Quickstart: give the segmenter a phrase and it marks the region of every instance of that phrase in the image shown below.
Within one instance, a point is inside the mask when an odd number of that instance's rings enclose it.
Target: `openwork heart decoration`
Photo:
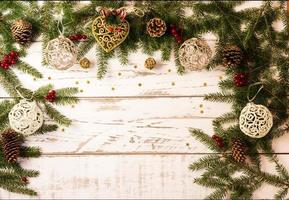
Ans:
[[[122,43],[127,37],[128,36],[130,27],[128,21],[124,20],[119,24],[115,25],[111,25],[106,23],[106,18],[103,16],[99,16],[93,21],[92,28],[92,32],[97,42],[105,52],[109,52],[114,49]]]

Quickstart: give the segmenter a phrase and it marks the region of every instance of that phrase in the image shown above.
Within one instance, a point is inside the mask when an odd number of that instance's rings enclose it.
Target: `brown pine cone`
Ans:
[[[228,67],[237,67],[241,62],[243,58],[243,54],[241,49],[238,46],[234,45],[228,45],[224,48],[223,53],[223,64]]]
[[[247,147],[245,145],[240,139],[233,139],[232,144],[231,151],[233,159],[238,162],[243,163],[245,162],[246,158]]]
[[[160,37],[165,34],[167,28],[166,25],[165,21],[161,20],[163,19],[157,18],[152,18],[154,19],[150,19],[150,20],[147,24],[147,25],[146,29],[150,36],[153,37]]]
[[[5,160],[9,163],[16,163],[20,153],[20,140],[17,133],[11,129],[8,129],[2,133],[2,144],[3,152]]]
[[[31,41],[32,37],[32,25],[28,22],[24,20],[21,19],[16,21],[12,24],[11,29],[12,35],[15,41],[23,45],[29,43]]]
[[[155,59],[153,58],[147,58],[145,61],[145,66],[146,68],[151,70],[152,69],[155,67],[156,63]]]

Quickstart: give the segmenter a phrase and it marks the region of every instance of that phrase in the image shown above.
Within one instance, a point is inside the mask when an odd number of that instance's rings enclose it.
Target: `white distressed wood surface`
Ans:
[[[28,56],[23,59],[43,73],[44,79],[36,80],[20,72],[17,73],[26,87],[36,89],[40,86],[50,83],[54,84],[56,88],[75,86],[81,88],[80,103],[72,107],[59,107],[59,110],[72,119],[73,123],[71,127],[62,127],[57,131],[48,134],[29,137],[27,144],[41,147],[43,154],[42,158],[32,159],[23,159],[20,163],[26,168],[40,170],[41,176],[31,179],[30,186],[39,192],[39,196],[33,198],[0,190],[0,199],[107,199],[111,198],[134,199],[139,198],[162,199],[202,199],[211,191],[193,183],[193,178],[198,176],[200,172],[192,172],[188,170],[189,164],[202,156],[212,152],[189,135],[188,127],[200,128],[210,135],[214,134],[211,123],[214,118],[231,109],[229,104],[207,102],[203,100],[204,94],[219,91],[217,85],[220,80],[224,79],[224,72],[221,67],[211,71],[196,71],[187,73],[183,76],[177,75],[172,56],[169,62],[160,62],[160,53],[156,53],[154,57],[158,63],[157,69],[151,70],[144,69],[143,62],[148,57],[139,51],[130,56],[128,66],[121,66],[118,60],[114,59],[110,61],[110,67],[104,79],[100,80],[96,79],[96,60],[94,50],[90,51],[87,56],[92,61],[92,67],[88,69],[81,69],[78,64],[66,71],[58,71],[41,65],[41,42],[35,42],[28,51]],[[288,144],[288,134],[274,141],[273,145],[276,152],[281,153],[280,158],[287,168],[289,167]],[[265,199],[272,198],[276,189],[265,185],[253,197],[257,199]],[[264,159],[262,167],[265,171],[274,172],[274,167]],[[238,9],[260,6],[260,2],[253,1]],[[204,36],[213,49],[215,38],[208,34]],[[8,97],[5,91],[0,87],[0,98],[4,99]],[[283,24],[276,23],[277,28]]]

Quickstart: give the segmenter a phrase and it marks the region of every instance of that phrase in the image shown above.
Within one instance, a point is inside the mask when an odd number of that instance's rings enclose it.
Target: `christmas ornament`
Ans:
[[[206,66],[209,62],[212,56],[212,52],[207,42],[202,39],[195,38],[191,38],[191,39],[186,40],[181,46],[178,53],[179,55],[179,59],[182,66],[189,70],[201,69]]]
[[[37,105],[38,104],[34,101],[29,101],[25,99],[21,99],[19,103],[14,106],[9,113],[9,122],[12,129],[19,133],[20,133],[24,135],[30,135],[34,133],[42,126],[43,122],[43,114],[41,110]]]
[[[146,68],[151,70],[152,69],[156,66],[156,62],[154,58],[147,58],[145,61],[145,66]]]
[[[264,106],[259,104],[255,104],[251,102],[249,102],[242,110],[239,119],[239,125],[242,132],[251,137],[256,138],[261,138],[265,136],[270,130],[273,125],[273,118],[271,112]]]
[[[212,136],[212,138],[216,143],[218,146],[219,147],[221,148],[224,147],[224,143],[223,139],[219,136],[215,134]]]
[[[130,28],[129,23],[125,20],[126,14],[125,10],[119,9],[111,11],[106,9],[101,9],[102,16],[97,17],[93,22],[92,25],[92,32],[97,42],[100,46],[105,52],[109,52],[116,48],[118,46],[123,42],[124,42],[127,37],[129,33]],[[121,17],[121,22],[118,24],[111,24],[107,22],[107,17],[112,15]]]
[[[3,59],[0,62],[0,67],[4,69],[4,70],[8,70],[12,64],[13,65],[16,64],[18,61],[18,53],[14,51],[12,51],[8,54],[4,55]]]
[[[83,41],[87,40],[87,36],[82,34],[77,34],[73,35],[70,35],[69,38],[71,41]]]
[[[53,102],[56,100],[56,91],[54,90],[50,90],[46,96],[45,97],[46,100],[52,103]]]
[[[176,25],[170,25],[170,29],[171,33],[175,38],[178,44],[180,44],[184,41],[183,40],[179,32],[179,30],[178,30]]]
[[[11,28],[12,36],[16,42],[17,42],[23,45],[29,43],[31,41],[32,37],[32,25],[28,22],[24,20],[20,19],[19,19],[12,24]]]
[[[232,156],[235,161],[242,163],[244,163],[246,159],[246,155],[247,149],[246,145],[239,139],[233,139],[232,141],[232,145],[231,150]]]
[[[3,152],[5,160],[9,163],[13,163],[17,162],[18,156],[19,158],[20,148],[20,141],[17,133],[11,129],[8,129],[2,133],[2,143]]]
[[[234,83],[237,87],[241,87],[247,85],[248,81],[248,74],[243,72],[241,72],[234,75]]]
[[[77,59],[77,46],[69,39],[65,37],[61,34],[59,37],[52,40],[48,42],[48,43],[45,50],[45,56],[46,62],[55,68],[61,70],[67,69],[74,65],[76,63]]]
[[[160,37],[165,34],[165,33],[167,29],[165,21],[161,20],[163,19],[157,18],[154,18],[150,19],[146,26],[146,29],[148,33],[151,37]]]
[[[80,59],[79,63],[82,68],[89,68],[90,67],[90,63],[89,59],[86,58],[86,57],[82,57],[84,58]]]
[[[261,138],[265,136],[269,132],[273,125],[273,117],[270,111],[265,106],[258,104],[254,104],[253,101],[256,97],[258,93],[262,90],[263,86],[259,88],[259,89],[253,98],[249,99],[249,93],[250,89],[252,86],[260,84],[261,83],[254,83],[248,87],[248,93],[247,97],[249,102],[242,110],[239,117],[239,126],[242,132],[247,135],[254,138]]]
[[[230,67],[237,67],[241,62],[243,58],[243,54],[241,49],[238,46],[234,45],[228,45],[224,48],[223,53],[223,62],[225,66]]]

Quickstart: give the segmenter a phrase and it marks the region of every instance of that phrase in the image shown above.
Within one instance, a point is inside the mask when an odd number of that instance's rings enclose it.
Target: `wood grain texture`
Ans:
[[[214,118],[231,109],[229,104],[207,102],[202,99],[204,95],[213,92],[219,91],[218,82],[225,78],[224,68],[220,67],[211,71],[199,71],[187,72],[184,76],[177,75],[173,57],[168,62],[161,62],[160,51],[153,56],[157,61],[158,65],[156,69],[150,70],[145,69],[143,64],[147,56],[138,51],[130,56],[128,66],[121,66],[117,59],[110,60],[108,72],[103,80],[97,80],[96,76],[97,70],[96,66],[97,62],[94,48],[86,55],[92,63],[91,69],[83,69],[77,64],[67,71],[60,71],[42,66],[41,37],[38,42],[34,42],[28,52],[27,57],[23,59],[43,73],[44,79],[34,80],[29,76],[16,71],[24,85],[29,88],[34,89],[49,83],[54,84],[56,88],[75,86],[81,88],[81,102],[73,107],[59,107],[60,111],[72,119],[73,123],[71,127],[61,127],[58,131],[43,135],[32,136],[28,138],[27,145],[40,146],[43,152],[43,157],[35,159],[22,160],[21,164],[27,168],[40,170],[41,174],[38,178],[31,179],[31,187],[39,192],[39,196],[34,198],[15,194],[0,190],[0,199],[103,199],[116,198],[129,199],[143,198],[166,199],[202,199],[211,191],[193,183],[193,178],[200,174],[188,170],[189,164],[207,153],[211,153],[208,149],[193,138],[188,131],[189,127],[199,128],[211,135],[215,133],[211,124]],[[277,153],[283,153],[279,156],[284,166],[289,166],[288,144],[289,138],[288,134],[274,141],[273,146]],[[264,184],[254,195],[254,199],[265,199],[272,198],[276,189]],[[236,10],[260,6],[261,1],[250,1]],[[265,171],[274,172],[274,166],[263,158],[262,167]],[[213,34],[203,35],[213,50],[216,38]],[[0,98],[9,98],[5,91],[0,87]],[[279,29],[283,26],[281,22],[276,22],[274,28]]]
[[[198,176],[200,173],[192,173],[187,167],[202,155],[106,155],[104,156],[44,156],[38,159],[23,160],[22,163],[25,167],[38,169],[41,173],[40,177],[36,178],[30,179],[31,187],[39,192],[39,196],[34,198],[10,193],[0,190],[0,195],[1,199],[97,199],[113,199],[117,198],[126,199],[202,199],[210,193],[210,189],[205,188],[193,183],[193,178]],[[272,199],[276,188],[263,185],[254,195],[254,199]],[[275,169],[264,158],[263,170],[268,171]],[[283,163],[289,163],[289,156],[279,156]]]

